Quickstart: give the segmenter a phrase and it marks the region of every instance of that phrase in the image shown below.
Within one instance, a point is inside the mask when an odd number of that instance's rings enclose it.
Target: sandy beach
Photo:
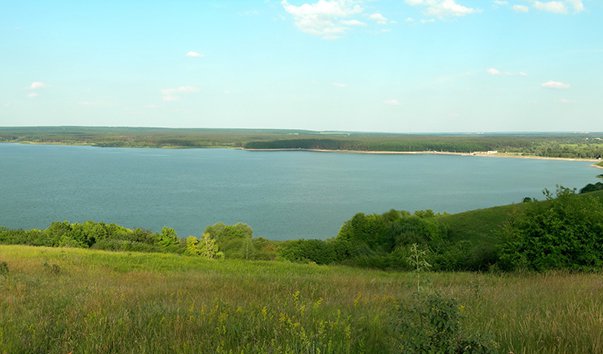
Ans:
[[[374,151],[370,150],[366,151],[356,150],[340,150],[318,149],[299,149],[295,148],[291,149],[247,149],[243,148],[243,150],[250,151],[302,151],[328,153],[364,154],[395,155],[442,155],[465,156],[490,157],[501,158],[514,158],[527,159],[550,160],[571,161],[594,162],[598,162],[601,160],[595,159],[568,158],[554,157],[546,157],[530,155],[518,155],[505,153],[491,152],[486,151],[469,153],[438,151]],[[603,166],[599,166],[593,163],[593,167],[603,168]]]

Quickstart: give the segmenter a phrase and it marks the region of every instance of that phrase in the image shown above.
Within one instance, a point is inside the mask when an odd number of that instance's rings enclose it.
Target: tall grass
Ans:
[[[417,281],[411,273],[393,273],[328,266],[304,265],[274,262],[212,261],[187,256],[12,246],[0,246],[0,261],[6,262],[8,271],[0,276],[0,353],[64,353],[75,352],[171,353],[258,352],[286,353],[397,352],[400,334],[394,330],[399,303],[411,301]],[[428,288],[457,299],[464,309],[462,324],[467,332],[489,332],[498,343],[500,352],[583,353],[603,353],[603,277],[599,274],[576,274],[558,273],[497,276],[463,273],[427,273],[423,280]]]

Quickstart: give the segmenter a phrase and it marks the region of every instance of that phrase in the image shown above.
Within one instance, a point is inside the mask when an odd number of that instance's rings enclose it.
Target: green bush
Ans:
[[[523,214],[506,225],[502,232],[502,236],[505,241],[500,252],[499,267],[504,270],[514,270],[523,269],[541,271],[551,269],[589,270],[600,269],[603,264],[603,201],[589,195],[577,196],[574,191],[559,186],[555,199],[550,192],[544,191],[548,201],[541,203],[532,203]]]
[[[598,182],[594,184],[588,184],[580,190],[581,195],[582,194],[585,193],[592,192],[600,190],[603,190],[603,184],[602,182]]]
[[[225,258],[251,259],[255,259],[255,254],[256,252],[253,240],[253,231],[250,226],[242,223],[238,223],[234,225],[226,225],[222,223],[218,223],[206,228],[204,234],[210,235],[216,242],[220,251],[224,254]]]
[[[425,296],[417,295],[410,303],[402,303],[398,310],[398,321],[395,326],[398,332],[399,346],[402,353],[496,353],[497,344],[493,340],[489,340],[485,336],[478,334],[466,335],[462,330],[461,326],[462,312],[464,312],[464,306],[459,304],[455,299],[445,297],[436,293]]]
[[[280,254],[284,259],[295,262],[313,262],[319,264],[330,264],[337,261],[335,249],[329,242],[321,240],[305,240],[301,240],[287,241],[281,245]]]

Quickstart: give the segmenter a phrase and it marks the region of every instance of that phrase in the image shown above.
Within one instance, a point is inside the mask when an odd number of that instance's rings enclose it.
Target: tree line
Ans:
[[[0,142],[25,143],[29,142],[42,143],[79,144],[107,147],[146,147],[193,148],[230,147],[254,149],[311,149],[373,151],[435,151],[468,153],[495,150],[499,152],[535,156],[597,159],[603,157],[603,133],[511,134],[414,134],[343,132],[326,132],[295,130],[221,129],[177,129],[155,128],[93,127],[0,127]]]

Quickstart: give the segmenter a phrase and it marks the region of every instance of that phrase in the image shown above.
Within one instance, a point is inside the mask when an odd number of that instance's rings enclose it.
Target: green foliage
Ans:
[[[207,232],[202,235],[201,239],[197,239],[196,237],[192,236],[187,236],[185,243],[185,254],[191,256],[200,256],[207,259],[213,259],[222,258],[225,256],[221,251],[220,253],[216,240]]]
[[[435,215],[431,210],[417,211],[413,214],[405,211],[391,210],[381,215],[366,215],[362,213],[357,214],[350,220],[345,222],[335,240],[335,244],[339,243],[345,252],[340,252],[345,255],[344,259],[346,264],[375,267],[383,269],[412,269],[406,257],[401,255],[408,253],[411,245],[416,244],[422,247],[430,247],[441,248],[447,237],[447,227],[438,220],[439,215]]]
[[[163,228],[160,235],[140,228],[130,229],[114,224],[108,224],[100,222],[87,221],[83,223],[71,223],[64,221],[51,223],[46,230],[16,230],[0,229],[0,243],[11,244],[23,244],[39,246],[89,248],[112,250],[136,251],[149,252],[163,252],[184,253],[184,246],[172,228]]]
[[[253,240],[253,231],[250,226],[242,223],[238,223],[234,225],[226,225],[222,223],[218,223],[206,228],[204,233],[208,235],[215,240],[218,247],[224,254],[225,258],[251,259],[255,259],[256,251]]]
[[[218,246],[215,239],[208,233],[204,233],[202,237],[197,246],[199,250],[199,255],[205,258],[212,259],[223,258],[223,253],[219,252]]]
[[[357,244],[364,244],[370,249],[379,252],[391,252],[401,246],[407,246],[415,243],[424,245],[433,242],[437,241],[445,237],[446,230],[443,224],[436,222],[434,213],[430,210],[424,211],[417,211],[414,215],[404,211],[391,210],[381,215],[366,215],[362,213],[357,214],[350,220],[344,223],[337,237],[338,240],[348,241]]]
[[[505,241],[501,249],[500,268],[508,270],[525,269],[541,271],[551,269],[591,270],[600,269],[603,264],[603,201],[591,195],[576,195],[574,191],[563,187],[559,187],[554,198],[549,191],[545,190],[546,202],[530,204],[530,208],[516,219],[507,224],[502,233]]]
[[[318,264],[330,264],[337,261],[335,249],[330,242],[321,240],[302,240],[287,241],[282,244],[280,250],[280,256],[287,260],[295,262],[312,262]]]
[[[254,253],[254,259],[259,260],[275,260],[278,254],[278,247],[274,242],[261,237],[257,238],[253,238],[252,242]]]
[[[179,245],[179,239],[174,229],[167,227],[163,227],[157,241],[157,244],[162,247],[167,249],[176,245]]]
[[[398,321],[397,326],[400,342],[401,353],[496,353],[497,344],[492,340],[483,339],[483,335],[475,334],[468,336],[463,333],[461,326],[462,313],[465,308],[454,299],[445,297],[437,293],[426,296],[419,296],[409,303],[402,303],[398,311]]]
[[[602,190],[603,190],[603,183],[601,182],[597,182],[593,184],[588,184],[580,190],[580,192],[581,194],[591,192]]]
[[[201,251],[199,247],[199,240],[194,236],[188,236],[186,239],[185,254],[191,256],[197,256],[201,255]]]

